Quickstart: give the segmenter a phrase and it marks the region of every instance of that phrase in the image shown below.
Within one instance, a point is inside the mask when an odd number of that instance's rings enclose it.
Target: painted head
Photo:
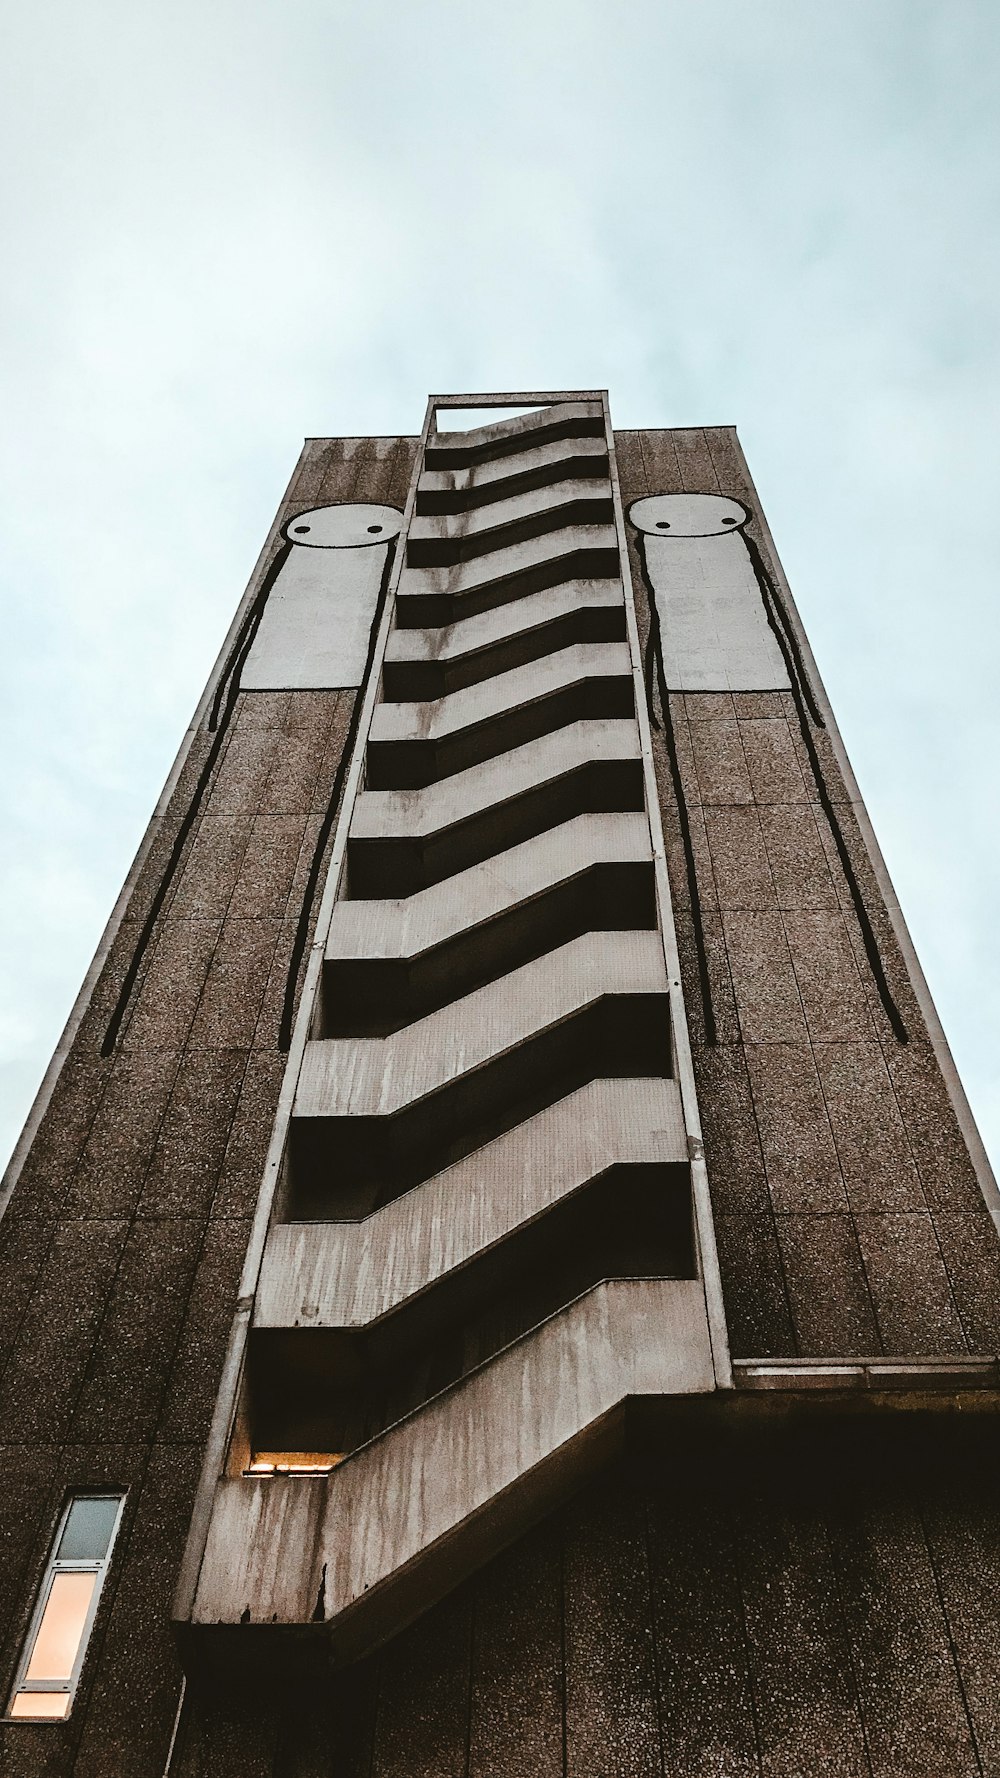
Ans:
[[[399,534],[402,522],[402,514],[392,507],[365,503],[345,503],[317,508],[296,515],[285,525],[285,534],[290,543],[316,548],[355,548],[389,542]]]
[[[636,500],[629,509],[630,522],[639,530],[652,537],[682,538],[717,536],[740,529],[747,521],[749,513],[741,503],[729,497],[705,494],[685,493],[655,495]]]

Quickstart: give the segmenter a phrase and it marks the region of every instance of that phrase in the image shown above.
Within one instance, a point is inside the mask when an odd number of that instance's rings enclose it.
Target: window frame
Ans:
[[[13,1681],[9,1689],[3,1721],[34,1724],[66,1722],[72,1711],[93,1628],[122,1520],[127,1490],[95,1487],[75,1489],[66,1498],[54,1531],[43,1571],[38,1581],[31,1616],[22,1643]],[[95,1582],[88,1605],[70,1675],[66,1680],[27,1679],[27,1674],[56,1577],[62,1573],[94,1574]],[[83,1500],[114,1500],[117,1508],[105,1551],[102,1557],[58,1558],[58,1551],[74,1505]],[[15,1702],[19,1697],[34,1697],[42,1694],[68,1697],[67,1710],[60,1716],[13,1714]]]

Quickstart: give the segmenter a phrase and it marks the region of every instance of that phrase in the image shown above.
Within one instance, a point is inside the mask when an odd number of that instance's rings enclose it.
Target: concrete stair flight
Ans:
[[[514,1232],[611,1170],[658,1165],[687,1168],[686,1136],[676,1081],[666,1078],[631,1077],[593,1080],[449,1167],[419,1187],[355,1222],[278,1223],[270,1231],[253,1315],[255,1328],[352,1328],[368,1326],[400,1309],[503,1243]]]
[[[609,466],[606,440],[602,437],[578,436],[571,440],[551,440],[541,443],[522,442],[516,453],[452,469],[424,469],[417,483],[415,509],[418,517],[468,512],[476,508],[565,481],[591,479],[607,481]]]
[[[561,401],[471,432],[428,435],[394,611],[346,840],[346,869],[324,943],[320,992],[297,1073],[274,1216],[267,1236],[246,1353],[243,1420],[249,1470],[219,1482],[192,1617],[222,1639],[279,1624],[351,1658],[374,1647],[557,1499],[620,1441],[629,1397],[710,1389],[712,1352],[694,1237],[687,1128],[671,1057],[671,995],[663,948],[602,401]],[[256,1451],[323,1452],[332,1472],[303,1486],[252,1473]]]
[[[579,814],[643,809],[644,801],[640,743],[635,722],[591,719],[575,722],[526,746],[498,756],[417,790],[363,791],[357,799],[348,842],[350,895],[363,898],[405,896],[495,855]]]
[[[406,561],[412,567],[441,567],[471,560],[527,540],[572,526],[604,526],[613,524],[614,513],[610,480],[569,477],[544,487],[518,492],[463,512],[414,517],[407,536]]]
[[[385,703],[433,700],[508,671],[574,644],[625,641],[624,597],[620,582],[610,579],[594,581],[573,580],[528,596],[512,605],[499,607],[437,629],[396,629],[390,633],[383,664],[382,693]]]
[[[634,689],[630,652],[624,643],[575,643],[535,661],[435,700],[410,703],[383,703],[374,712],[367,752],[367,784],[374,789],[413,787],[429,783],[536,740],[561,727],[585,718],[628,718],[634,714]]]
[[[401,1026],[587,931],[656,927],[655,887],[647,824],[642,813],[581,815],[408,897],[392,900],[341,900],[335,908],[328,935],[324,963],[322,1036],[378,1035]]]
[[[657,932],[589,932],[383,1038],[317,1039],[307,1045],[293,1106],[290,1145],[290,1194],[297,1213],[342,1219],[364,1214],[535,1110],[595,1076],[668,1075],[670,1066],[667,984],[661,943]]]

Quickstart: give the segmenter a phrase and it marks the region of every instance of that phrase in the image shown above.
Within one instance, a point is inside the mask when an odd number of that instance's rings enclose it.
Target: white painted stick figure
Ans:
[[[401,529],[402,514],[391,506],[348,503],[317,508],[295,516],[284,529],[288,550],[267,599],[257,632],[240,675],[242,691],[353,688],[361,684],[368,655],[371,627],[390,545]]]
[[[678,691],[747,691],[786,688],[790,683],[783,655],[768,621],[763,592],[741,529],[750,515],[740,502],[724,496],[687,493],[649,496],[634,502],[629,511],[630,520],[641,533],[646,570],[658,617],[666,687]]]

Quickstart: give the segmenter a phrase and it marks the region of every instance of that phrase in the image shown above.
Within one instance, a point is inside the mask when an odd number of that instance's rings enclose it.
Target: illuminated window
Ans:
[[[246,1474],[257,1476],[327,1476],[343,1459],[345,1453],[288,1452],[255,1451]]]
[[[9,1704],[8,1716],[19,1719],[61,1720],[69,1714],[107,1568],[124,1498],[122,1493],[80,1493],[73,1496],[62,1515],[42,1582]]]

